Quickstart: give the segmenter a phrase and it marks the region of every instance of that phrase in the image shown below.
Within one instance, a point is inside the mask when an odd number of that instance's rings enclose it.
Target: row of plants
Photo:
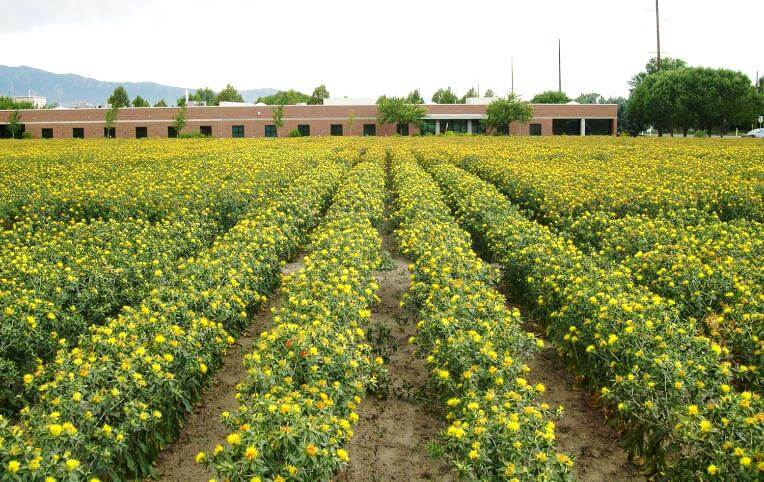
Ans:
[[[42,367],[29,383],[38,393],[38,403],[22,410],[17,424],[0,417],[0,467],[5,478],[24,480],[43,480],[50,476],[62,480],[78,480],[93,476],[115,481],[152,474],[152,463],[161,448],[176,436],[184,418],[218,366],[227,348],[277,284],[280,263],[292,255],[311,227],[315,225],[346,168],[335,162],[322,162],[276,194],[270,201],[249,211],[242,220],[207,249],[178,263],[168,278],[135,308],[126,308],[117,318],[97,327],[90,327],[77,346],[61,348],[52,362]]]
[[[248,377],[237,387],[238,410],[234,413],[224,412],[221,416],[231,431],[223,441],[208,453],[197,454],[196,461],[212,467],[226,480],[310,481],[331,479],[337,469],[348,462],[349,455],[345,447],[358,420],[355,410],[366,390],[374,387],[383,371],[383,359],[374,356],[371,346],[364,341],[364,326],[372,315],[368,307],[378,300],[376,293],[378,287],[372,271],[380,264],[381,240],[374,226],[382,218],[384,183],[383,169],[376,163],[364,162],[357,165],[343,181],[323,221],[313,234],[302,269],[283,278],[280,292],[281,302],[273,317],[274,326],[261,334],[252,352],[244,357]]]
[[[604,263],[616,262],[620,268],[630,273],[636,282],[675,303],[680,315],[691,325],[688,329],[704,333],[723,345],[738,365],[741,382],[761,389],[759,368],[764,362],[764,327],[762,309],[764,298],[761,260],[764,255],[764,224],[743,218],[723,222],[716,213],[697,209],[676,208],[649,214],[626,214],[609,211],[585,211],[560,223],[559,228],[581,248],[596,257],[602,257]],[[499,163],[476,158],[465,158],[464,165],[471,171],[495,185],[505,194],[515,189],[512,173]]]
[[[396,234],[402,253],[413,259],[411,288],[405,298],[418,319],[416,337],[411,340],[416,345],[418,355],[424,358],[434,385],[445,404],[449,425],[443,434],[444,445],[461,476],[475,480],[570,480],[573,462],[569,456],[555,450],[555,425],[549,405],[539,402],[537,395],[545,390],[544,384],[533,384],[529,368],[525,362],[541,341],[522,330],[519,310],[506,308],[504,297],[493,288],[498,273],[474,254],[469,235],[457,225],[432,178],[413,161],[393,160],[392,183],[397,198],[395,218],[399,225]]]
[[[461,224],[474,235],[486,252],[503,265],[507,279],[517,294],[546,323],[549,334],[559,345],[562,353],[600,396],[612,424],[622,433],[622,442],[632,455],[657,477],[673,480],[690,480],[717,477],[723,480],[756,480],[764,471],[764,456],[762,430],[764,404],[759,393],[734,388],[735,374],[720,345],[688,328],[688,322],[680,318],[677,309],[664,298],[638,285],[626,270],[608,267],[582,252],[568,239],[525,217],[492,185],[450,164],[437,164],[429,167]]]
[[[596,212],[584,214],[572,224],[567,233],[583,249],[617,263],[632,273],[636,281],[668,299],[675,301],[682,317],[697,323],[699,329],[729,347],[735,360],[739,362],[746,380],[757,385],[760,391],[762,378],[759,370],[764,364],[764,272],[761,261],[764,257],[764,224],[749,220],[721,221],[715,215],[700,216],[695,212],[663,217],[651,218],[644,215],[628,215],[618,219],[609,213]]]
[[[147,297],[153,289],[165,282],[177,259],[194,254],[211,244],[225,229],[220,215],[208,209],[198,212],[188,212],[184,209],[172,217],[153,223],[142,219],[65,222],[51,222],[46,229],[23,229],[19,226],[1,233],[4,250],[0,255],[0,406],[8,413],[26,403],[22,376],[34,372],[38,364],[49,361],[58,349],[72,344],[91,325],[99,325],[118,313],[123,306],[131,306]],[[251,199],[246,204],[253,207],[263,204],[273,192],[283,186],[304,164],[299,161],[258,165],[258,184],[251,183]]]

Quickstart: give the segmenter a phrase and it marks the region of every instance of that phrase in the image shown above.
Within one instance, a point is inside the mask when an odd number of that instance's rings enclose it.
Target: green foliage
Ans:
[[[225,88],[216,96],[216,103],[213,105],[218,105],[219,103],[224,101],[231,102],[244,102],[243,98],[239,92],[230,84],[227,84]]]
[[[299,130],[298,129],[294,129],[289,132],[288,136],[293,138],[297,137],[301,137],[301,134]]]
[[[578,96],[575,101],[581,104],[600,104],[605,103],[604,97],[598,93],[591,92],[593,93],[583,93]]]
[[[459,99],[449,86],[445,89],[439,89],[433,94],[432,99],[433,102],[439,104],[456,104],[461,103]]]
[[[15,101],[10,97],[0,96],[0,110],[10,110],[29,109],[33,109],[34,107],[33,103],[27,101],[19,102]]]
[[[549,104],[563,104],[568,102],[571,100],[564,92],[553,90],[548,90],[534,96],[531,101],[531,103]]]
[[[108,99],[107,102],[113,107],[121,108],[130,106],[130,100],[127,92],[125,88],[121,86],[116,87],[112,94]]]
[[[424,104],[424,100],[421,95],[419,89],[415,89],[409,93],[406,97],[406,102],[410,104]]]
[[[194,93],[189,95],[189,100],[199,102],[203,102],[207,105],[213,106],[218,105],[219,101],[218,96],[212,89],[207,87],[198,89]]]
[[[154,107],[167,107],[167,105],[164,99],[160,99],[159,101],[154,104]]]
[[[273,107],[272,111],[274,123],[278,129],[279,128],[283,127],[284,104],[278,104],[277,106]]]
[[[311,105],[322,105],[325,99],[331,97],[327,89],[324,84],[322,84],[315,88],[307,103]]]
[[[407,103],[407,99],[400,97],[389,97],[383,96],[377,101],[378,113],[378,120],[380,124],[403,124],[418,123],[426,112],[423,106],[416,104]]]
[[[652,57],[645,66],[645,70],[633,76],[629,83],[632,88],[635,88],[643,82],[647,76],[658,72],[657,65],[657,57]],[[689,65],[684,60],[677,58],[666,57],[661,59],[661,71],[667,71],[686,67]]]
[[[522,100],[515,94],[511,94],[504,98],[498,98],[490,103],[486,110],[486,125],[498,130],[509,126],[510,123],[515,121],[526,122],[532,118],[533,114],[533,109],[530,104]]]
[[[627,111],[628,99],[623,97],[612,97],[605,100],[604,103],[609,104],[618,104],[617,117],[618,131],[622,133],[625,132],[632,136],[637,136],[645,127],[645,126],[636,122],[629,116]]]
[[[268,96],[258,98],[257,102],[261,102],[268,105],[293,105],[301,103],[309,103],[311,96],[295,90],[291,89],[286,91],[280,91],[275,94]]]
[[[484,95],[485,97],[490,98],[494,97],[495,95],[492,89],[487,89]]]
[[[21,130],[22,129],[21,122],[21,114],[19,110],[14,110],[10,115],[8,119],[8,129],[10,133],[12,138],[20,138]]]
[[[144,99],[139,95],[133,99],[132,104],[133,107],[150,107],[150,106],[149,102]]]
[[[107,134],[110,139],[110,130],[115,124],[117,120],[118,114],[118,107],[112,106],[105,112],[105,126],[107,130]]]
[[[180,137],[182,131],[186,125],[187,121],[187,109],[185,105],[180,107],[179,111],[177,113],[173,118],[173,124],[175,128],[176,137]]]
[[[478,97],[478,93],[475,88],[471,87],[465,94],[462,98],[460,102],[460,103],[465,104],[467,99],[469,98]]]

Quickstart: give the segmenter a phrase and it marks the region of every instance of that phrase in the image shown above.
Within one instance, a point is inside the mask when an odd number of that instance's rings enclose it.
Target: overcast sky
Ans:
[[[59,73],[76,73],[101,80],[118,81],[151,81],[183,87],[209,86],[220,90],[228,81],[240,89],[268,87],[309,91],[324,82],[333,96],[376,97],[380,94],[403,95],[417,86],[427,98],[438,88],[450,85],[460,96],[471,86],[493,89],[499,95],[510,90],[510,57],[515,59],[515,90],[527,99],[539,91],[557,88],[557,38],[562,41],[562,87],[571,96],[593,91],[606,95],[627,95],[629,77],[640,70],[656,49],[654,0],[562,0],[486,1],[474,0],[425,2],[410,0],[351,1],[313,0],[265,1],[31,0],[0,0],[0,64],[31,66]],[[758,68],[764,75],[764,0],[661,0],[661,35],[663,56],[681,57],[693,65],[732,68],[753,78]]]

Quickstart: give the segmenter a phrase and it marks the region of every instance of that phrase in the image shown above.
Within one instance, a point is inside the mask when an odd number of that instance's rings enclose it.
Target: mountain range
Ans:
[[[174,105],[177,99],[185,94],[187,88],[164,85],[153,82],[114,82],[98,80],[74,74],[60,74],[26,66],[13,67],[0,65],[0,95],[27,96],[30,90],[33,95],[46,96],[48,104],[57,104],[66,106],[81,102],[88,102],[95,105],[103,105],[116,87],[120,85],[124,86],[131,99],[139,95],[153,104],[163,98],[168,105]],[[239,90],[245,101],[254,102],[259,97],[274,94],[278,90],[270,88]],[[188,88],[192,93],[196,88]]]

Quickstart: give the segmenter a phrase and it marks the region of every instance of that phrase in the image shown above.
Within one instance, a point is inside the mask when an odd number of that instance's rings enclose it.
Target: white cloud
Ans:
[[[439,87],[452,86],[459,94],[476,84],[502,94],[509,89],[509,58],[515,58],[515,90],[527,98],[540,91],[557,87],[557,37],[562,39],[563,89],[572,96],[593,90],[606,95],[627,94],[627,79],[642,68],[655,49],[654,0],[592,0],[579,2],[543,0],[521,2],[499,1],[458,1],[420,2],[389,0],[380,2],[308,1],[273,2],[239,1],[164,1],[160,2],[0,0],[0,43],[19,47],[3,49],[3,64],[23,64],[58,72],[72,72],[104,80],[133,81],[150,80],[173,85],[208,85],[219,90],[229,81],[241,89],[259,87],[295,88],[307,91],[324,82],[333,95],[374,97],[380,94],[404,94],[417,86],[426,97]],[[716,1],[664,0],[661,5],[663,55],[682,57],[692,64],[737,69],[753,77],[757,68],[764,72],[760,50],[760,22],[764,15],[764,1],[742,0],[721,6]]]

